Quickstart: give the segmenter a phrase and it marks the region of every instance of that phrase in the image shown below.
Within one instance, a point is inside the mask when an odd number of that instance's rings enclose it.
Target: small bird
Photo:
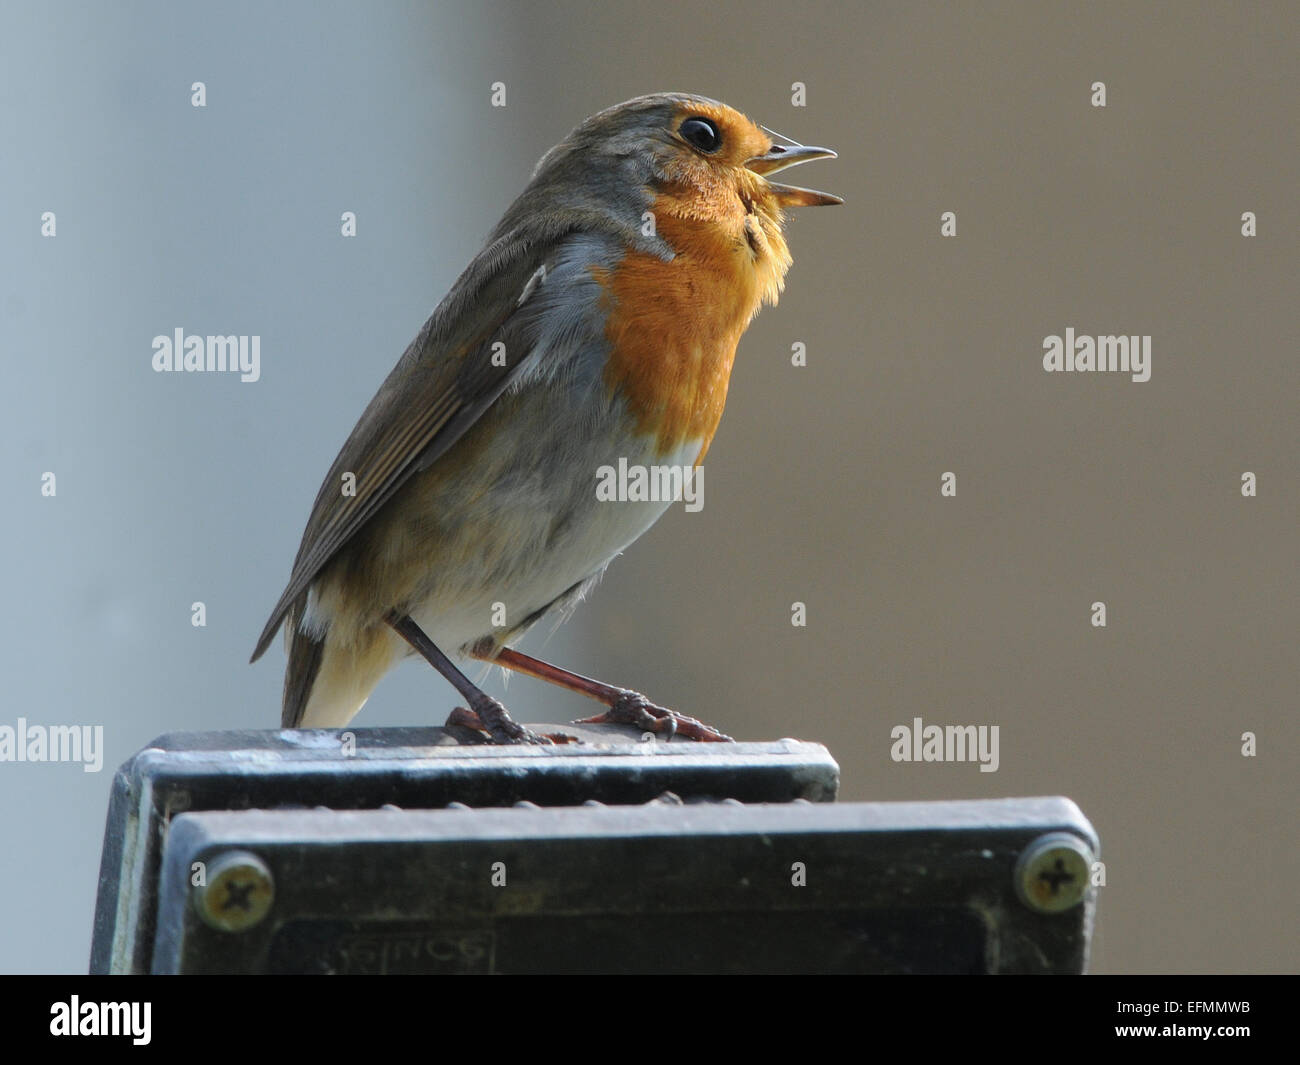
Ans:
[[[782,234],[785,207],[841,204],[839,196],[770,182],[767,176],[798,163],[836,156],[829,149],[784,143],[727,105],[701,96],[663,93],[638,97],[590,117],[540,159],[530,181],[397,363],[347,439],[317,494],[290,577],[252,653],[256,662],[284,622],[288,655],[282,706],[283,727],[343,727],[355,716],[385,673],[406,654],[422,654],[467,700],[447,721],[477,729],[499,743],[549,743],[571,737],[537,734],[513,721],[503,705],[475,686],[446,654],[494,663],[562,686],[605,703],[607,711],[584,722],[621,722],[662,735],[721,742],[730,738],[693,718],[652,703],[642,695],[564,670],[509,647],[546,614],[568,615],[616,556],[656,521],[673,500],[609,500],[595,491],[602,467],[700,466],[720,421],[739,338],[762,305],[776,303],[792,258]]]

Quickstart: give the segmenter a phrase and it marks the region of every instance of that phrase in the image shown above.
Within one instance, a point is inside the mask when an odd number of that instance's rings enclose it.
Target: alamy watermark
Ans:
[[[625,457],[620,457],[617,466],[603,465],[596,470],[596,498],[603,502],[674,502],[684,499],[686,512],[698,512],[703,507],[703,466],[698,466],[629,464]]]
[[[26,717],[18,717],[16,726],[0,725],[0,762],[81,762],[85,772],[99,772],[103,766],[103,725],[50,725],[28,724]]]
[[[999,725],[925,725],[920,717],[915,717],[911,725],[898,725],[891,729],[891,759],[897,762],[978,762],[982,773],[996,772],[1000,764],[999,743]]]
[[[1117,336],[1113,335],[1076,335],[1073,327],[1067,327],[1063,336],[1054,334],[1044,337],[1042,365],[1045,372],[1116,372],[1129,373],[1133,382],[1145,382],[1150,379],[1152,337],[1148,335]]]
[[[153,338],[152,366],[155,372],[238,372],[243,383],[256,382],[260,377],[260,335],[188,335],[178,326],[172,336],[160,335]]]
[[[148,1045],[151,1040],[151,1002],[128,1001],[108,1002],[90,1000],[82,1002],[79,996],[73,994],[68,1001],[55,1001],[50,1008],[51,1016],[49,1031],[52,1036],[98,1036],[131,1037],[134,1045]]]

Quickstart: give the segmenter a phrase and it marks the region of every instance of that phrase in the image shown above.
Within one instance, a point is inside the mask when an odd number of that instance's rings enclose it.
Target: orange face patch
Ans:
[[[660,455],[674,453],[689,441],[702,441],[697,462],[702,461],[722,415],[736,349],[742,333],[763,303],[775,303],[791,260],[781,232],[781,211],[764,191],[762,179],[748,171],[719,167],[706,187],[689,178],[660,191],[651,204],[658,234],[676,253],[671,262],[631,249],[614,269],[591,268],[608,298],[605,334],[611,346],[605,381],[624,396],[641,432],[655,436]]]

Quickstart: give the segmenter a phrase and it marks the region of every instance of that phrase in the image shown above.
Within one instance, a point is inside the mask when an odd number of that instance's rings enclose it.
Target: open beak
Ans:
[[[746,168],[758,174],[765,176],[811,160],[823,158],[836,158],[836,152],[826,148],[796,145],[790,146],[774,144],[766,154],[749,159],[745,164]],[[832,194],[786,185],[769,181],[768,186],[775,195],[778,203],[783,207],[830,205],[840,204],[844,202],[841,198]]]

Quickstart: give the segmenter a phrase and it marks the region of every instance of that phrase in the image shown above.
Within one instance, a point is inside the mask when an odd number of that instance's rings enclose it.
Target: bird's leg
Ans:
[[[502,703],[491,697],[474,685],[426,635],[410,616],[392,611],[384,620],[452,684],[469,703],[469,710],[457,707],[448,718],[447,725],[463,725],[486,732],[497,744],[545,744],[570,741],[574,738],[561,734],[539,735],[514,721]]]
[[[603,714],[574,722],[575,724],[606,723],[629,724],[648,732],[665,735],[670,739],[674,735],[705,742],[734,742],[730,737],[696,719],[654,704],[637,692],[612,686],[550,664],[509,648],[503,648],[497,654],[469,652],[475,657],[532,676],[605,703],[610,708]]]

